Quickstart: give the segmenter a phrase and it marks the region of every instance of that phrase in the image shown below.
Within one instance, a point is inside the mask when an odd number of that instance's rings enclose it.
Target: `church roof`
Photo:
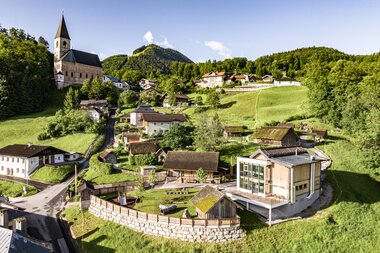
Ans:
[[[98,67],[102,67],[100,60],[97,54],[93,54],[77,50],[71,49],[66,53],[66,54],[62,56],[62,61],[64,61],[76,63]]]
[[[59,25],[58,29],[56,33],[55,38],[59,38],[59,37],[63,38],[70,39],[70,38],[66,25],[65,20],[63,14],[61,20],[61,21]]]

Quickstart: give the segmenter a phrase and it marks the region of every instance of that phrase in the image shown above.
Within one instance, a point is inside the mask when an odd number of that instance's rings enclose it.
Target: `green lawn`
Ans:
[[[55,112],[62,107],[63,101],[64,91],[54,91],[51,96],[51,100],[43,111],[34,114],[12,117],[6,120],[0,121],[0,147],[12,144],[21,144],[32,143],[38,145],[50,145],[68,151],[75,151],[84,153],[95,137],[95,134],[89,134],[81,133],[65,136],[60,138],[41,141],[37,139],[38,134],[41,133],[49,121],[53,119]]]
[[[119,171],[115,170],[114,170],[112,174],[102,174],[95,172],[91,170],[87,170],[82,178],[85,179],[85,180],[95,184],[107,184],[123,182],[132,181],[136,180],[137,178],[134,174],[128,173],[123,173]]]
[[[23,192],[23,186],[25,186],[24,184],[8,181],[4,180],[0,180],[0,196],[15,197],[21,196]],[[35,187],[29,186],[27,186],[27,196],[29,196],[37,193],[38,191]]]
[[[191,188],[187,190],[189,190],[189,194],[185,195],[178,195],[166,194],[166,190],[148,190],[143,192],[140,197],[141,198],[141,202],[136,203],[134,209],[145,212],[156,214],[160,214],[159,204],[170,205],[176,205],[178,209],[167,215],[177,217],[181,217],[185,209],[189,209],[188,210],[192,216],[196,216],[195,206],[188,201],[201,189]],[[133,191],[131,194],[134,195]]]
[[[235,165],[236,163],[236,158],[239,156],[249,156],[259,148],[259,145],[254,143],[228,143],[224,145],[223,146],[220,151],[220,158],[223,162],[228,163]]]
[[[51,166],[46,166],[42,167],[35,172],[32,176],[31,178],[34,179],[49,183],[56,183],[61,182],[69,176],[74,173],[74,165],[64,165],[62,166],[53,167]]]
[[[273,120],[282,121],[291,116],[306,113],[308,112],[307,104],[308,102],[307,94],[308,88],[301,86],[300,87],[292,86],[290,87],[278,87],[266,89],[260,91],[244,92],[226,96],[221,99],[221,106],[217,109],[209,109],[205,111],[208,113],[212,113],[217,112],[223,124],[228,125],[244,125],[250,128],[261,126],[265,123]],[[182,111],[190,116],[191,119],[197,121],[202,114],[200,113],[196,113],[197,107],[184,108]],[[196,96],[194,93],[192,96]]]

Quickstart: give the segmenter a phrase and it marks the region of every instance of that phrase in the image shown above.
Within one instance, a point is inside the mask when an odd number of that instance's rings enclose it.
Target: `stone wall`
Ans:
[[[223,242],[237,240],[245,237],[245,233],[240,228],[240,217],[225,219],[214,219],[210,220],[178,218],[158,215],[142,212],[112,204],[93,195],[91,196],[89,211],[94,215],[103,219],[117,223],[125,226],[136,231],[151,235],[193,242]]]

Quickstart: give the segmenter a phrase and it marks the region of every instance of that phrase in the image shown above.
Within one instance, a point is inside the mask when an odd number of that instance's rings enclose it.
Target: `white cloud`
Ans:
[[[147,31],[143,36],[144,40],[150,44],[155,44],[164,47],[169,48],[173,48],[173,45],[169,42],[167,38],[163,36],[161,36],[162,40],[155,40],[153,33],[151,31]]]
[[[103,60],[109,56],[105,54],[101,52],[102,53],[98,53],[94,51],[91,51],[92,54],[97,54],[98,55],[100,60]]]
[[[156,44],[163,47],[168,48],[173,48],[173,46],[168,40],[166,37],[163,37],[163,41],[159,42],[161,41],[156,41]]]
[[[205,40],[204,45],[212,50],[217,52],[217,53],[225,58],[231,58],[231,50],[225,46],[224,46],[222,42],[216,41],[206,41]]]
[[[154,37],[152,33],[153,32],[147,31],[144,35],[144,40],[148,42],[150,44],[152,44],[154,41]]]

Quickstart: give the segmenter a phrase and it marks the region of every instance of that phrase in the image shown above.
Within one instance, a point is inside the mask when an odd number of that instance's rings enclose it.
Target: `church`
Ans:
[[[58,89],[62,89],[65,87],[75,84],[83,84],[84,79],[91,79],[97,77],[102,78],[102,66],[98,55],[73,49],[71,49],[71,41],[63,15],[55,36],[54,43],[54,71],[55,79]]]

